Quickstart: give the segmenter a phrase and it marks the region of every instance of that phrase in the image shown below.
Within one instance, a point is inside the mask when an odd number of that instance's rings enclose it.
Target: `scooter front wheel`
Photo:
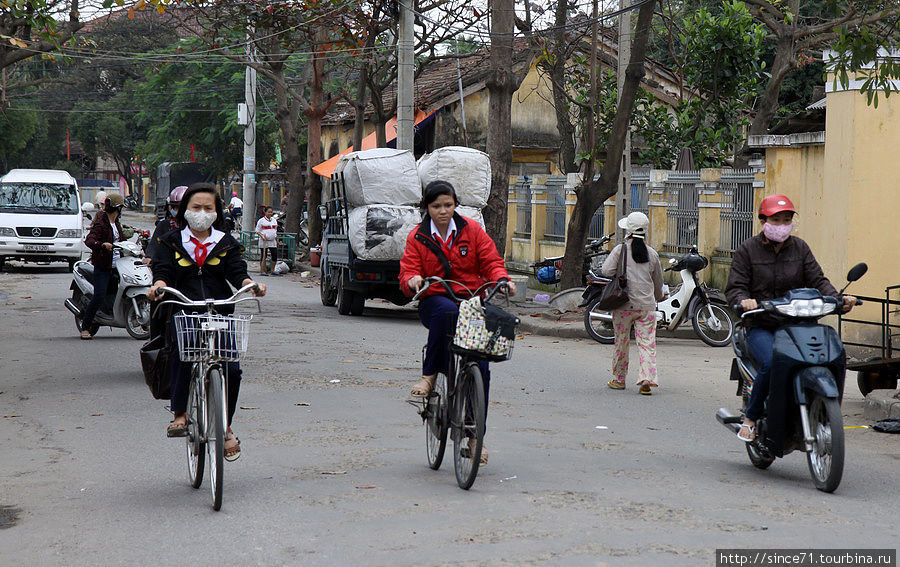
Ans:
[[[143,326],[140,321],[140,313],[134,309],[134,305],[130,302],[126,309],[125,318],[126,326],[126,330],[131,337],[138,340],[147,340],[150,335],[150,330],[149,323]],[[139,309],[143,309],[143,303],[150,300],[141,297],[138,301]]]
[[[838,401],[833,398],[823,398],[815,395],[807,408],[809,420],[810,432],[814,439],[813,449],[807,453],[808,467],[817,489],[829,493],[835,491],[841,481],[844,463],[844,433],[842,417]]]

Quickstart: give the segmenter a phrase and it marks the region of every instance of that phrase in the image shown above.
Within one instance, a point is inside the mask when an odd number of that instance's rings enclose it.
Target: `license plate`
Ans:
[[[23,247],[26,252],[49,252],[49,244],[24,244]]]

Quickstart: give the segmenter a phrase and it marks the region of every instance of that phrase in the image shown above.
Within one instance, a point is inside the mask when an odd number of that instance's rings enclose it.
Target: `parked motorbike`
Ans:
[[[657,328],[673,331],[686,320],[690,319],[694,330],[701,340],[710,346],[719,347],[728,345],[734,332],[734,322],[724,297],[719,290],[707,286],[698,280],[696,274],[708,265],[708,259],[699,254],[695,246],[679,259],[671,259],[665,271],[679,271],[682,282],[671,290],[669,297],[657,304]],[[587,287],[583,295],[581,306],[586,306],[584,317],[585,329],[593,339],[603,344],[613,344],[615,338],[611,312],[602,310],[597,306],[604,288],[612,279],[601,275],[598,268],[589,274]]]
[[[582,270],[582,281],[586,284],[588,275],[593,268],[599,269],[609,252],[603,248],[614,237],[615,232],[598,239],[590,240],[584,247]],[[561,282],[564,256],[545,257],[544,259],[531,265],[536,279],[543,284],[553,284]]]
[[[806,452],[808,468],[817,489],[832,493],[841,482],[844,460],[844,432],[840,404],[844,384],[846,360],[844,347],[836,331],[830,326],[816,323],[821,317],[838,312],[843,306],[842,297],[823,297],[817,289],[803,288],[789,291],[784,297],[761,302],[759,308],[742,313],[741,319],[763,313],[780,324],[776,331],[765,415],[756,422],[756,440],[745,444],[749,459],[756,468],[767,469],[777,457],[783,457],[796,449]],[[747,345],[744,326],[740,324],[734,338],[735,358],[731,365],[730,379],[738,382],[737,393],[742,399],[742,415],[746,408],[758,370]],[[736,435],[744,418],[720,407],[716,413],[716,419]],[[860,262],[847,274],[848,284],[859,279],[867,270],[866,264]]]
[[[230,234],[236,230],[240,230],[240,216],[234,214],[232,210],[227,208],[223,210],[223,226],[226,233]]]
[[[120,256],[113,264],[113,276],[109,288],[110,292],[98,311],[91,326],[88,330],[93,336],[101,326],[124,327],[130,336],[139,340],[146,340],[150,333],[150,302],[146,295],[152,283],[152,274],[150,268],[141,261],[144,256],[143,251],[138,243],[127,241],[113,243],[115,250],[119,251]],[[76,327],[81,331],[81,316],[93,296],[94,289],[92,282],[94,267],[87,261],[76,262],[73,271],[73,279],[70,287],[73,296],[65,301],[65,306],[75,315]]]

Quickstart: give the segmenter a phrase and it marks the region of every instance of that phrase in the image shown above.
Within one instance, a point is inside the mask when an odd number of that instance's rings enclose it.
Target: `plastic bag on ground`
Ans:
[[[379,148],[357,152],[352,152],[342,157],[335,168],[335,174],[343,173],[345,193],[350,207],[381,204],[400,205],[416,205],[421,201],[422,193],[414,156],[411,151],[386,148]]]
[[[351,247],[358,257],[365,260],[398,260],[403,256],[408,235],[422,220],[422,213],[416,206],[368,205],[351,209],[348,216],[349,236]]]
[[[417,162],[418,174],[423,188],[430,182],[438,179],[447,181],[453,185],[459,198],[461,205],[479,208],[486,206],[491,184],[491,173],[490,158],[486,153],[470,148],[458,146],[447,146],[435,150],[431,153],[423,155]]]
[[[278,261],[273,268],[273,272],[276,274],[280,274],[289,273],[290,269],[286,262],[282,261]]]

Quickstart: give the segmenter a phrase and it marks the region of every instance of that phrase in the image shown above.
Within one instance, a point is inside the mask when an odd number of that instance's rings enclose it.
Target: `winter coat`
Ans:
[[[457,233],[445,259],[441,245],[431,235],[431,220],[427,213],[421,224],[409,234],[403,256],[400,263],[401,269],[399,279],[402,292],[410,297],[415,293],[409,289],[408,282],[414,276],[428,277],[435,276],[456,281],[473,291],[484,283],[509,278],[503,259],[499,254],[493,241],[477,222],[455,213],[453,218],[457,228]],[[446,294],[445,288],[440,285],[433,285],[422,296]],[[470,293],[457,284],[451,284],[454,292],[461,297],[467,297]]]
[[[89,231],[84,243],[92,252],[90,260],[96,269],[110,270],[112,266],[113,251],[105,248],[103,244],[126,240],[123,235],[123,231],[118,218],[115,223],[119,236],[118,240],[115,239],[113,229],[106,212],[99,211],[90,227]]]
[[[243,248],[231,235],[226,233],[222,238],[210,251],[202,267],[198,266],[193,258],[183,249],[180,230],[166,232],[160,239],[159,246],[151,264],[154,281],[162,280],[170,287],[176,288],[192,300],[211,299],[228,299],[233,293],[228,283],[239,289],[243,281],[249,278],[246,263],[242,256]]]

